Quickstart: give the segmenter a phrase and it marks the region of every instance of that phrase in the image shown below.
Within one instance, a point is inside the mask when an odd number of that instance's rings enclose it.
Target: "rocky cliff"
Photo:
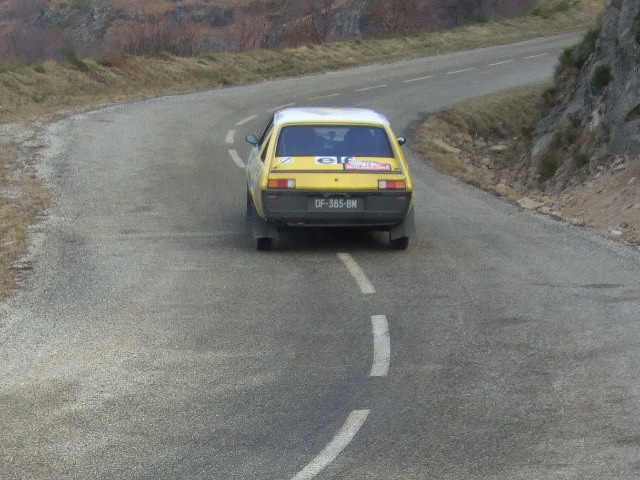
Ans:
[[[549,96],[555,105],[548,114],[538,123],[528,160],[532,179],[547,181],[548,188],[558,190],[582,176],[597,173],[607,168],[639,161],[640,151],[640,0],[612,0],[607,8],[599,29],[588,33],[581,44],[566,50],[561,57],[556,74],[556,84]]]

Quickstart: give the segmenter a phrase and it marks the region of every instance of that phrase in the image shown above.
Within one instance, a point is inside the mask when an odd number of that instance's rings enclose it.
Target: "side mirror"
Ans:
[[[405,145],[406,141],[407,140],[403,137],[397,137],[397,139],[396,139],[399,145],[401,146]]]
[[[254,135],[249,135],[246,137],[246,141],[250,144],[256,146],[258,145],[258,138]]]

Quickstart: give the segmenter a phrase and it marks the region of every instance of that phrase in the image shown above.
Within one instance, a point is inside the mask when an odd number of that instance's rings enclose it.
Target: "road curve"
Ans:
[[[634,250],[583,230],[521,209],[434,172],[407,148],[417,185],[417,234],[406,252],[390,251],[384,235],[355,232],[315,231],[283,236],[273,252],[256,252],[245,227],[244,136],[258,132],[271,111],[284,104],[369,106],[388,115],[399,134],[407,135],[416,120],[459,100],[551,76],[558,52],[578,37],[562,36],[505,46],[123,105],[71,117],[51,126],[47,134],[48,149],[40,167],[57,202],[38,233],[37,263],[21,297],[0,311],[0,479],[249,479],[253,480],[352,479],[630,479],[640,477],[640,327],[640,255]]]

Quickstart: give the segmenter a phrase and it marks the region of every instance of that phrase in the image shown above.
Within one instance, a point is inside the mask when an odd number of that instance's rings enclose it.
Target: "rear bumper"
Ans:
[[[410,210],[412,197],[411,192],[403,191],[373,192],[339,192],[323,193],[312,191],[267,191],[262,192],[262,197],[266,222],[282,227],[287,226],[347,227],[352,226],[389,228],[402,223]]]

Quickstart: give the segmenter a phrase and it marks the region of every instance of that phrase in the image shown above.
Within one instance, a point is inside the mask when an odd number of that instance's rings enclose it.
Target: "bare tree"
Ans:
[[[12,30],[4,32],[0,41],[0,61],[5,62],[13,61],[15,62],[32,63],[51,58],[61,58],[60,49],[67,41],[62,33],[50,27],[41,26],[37,25],[37,19],[46,6],[43,0],[24,0],[18,3],[14,11],[14,25]]]
[[[364,25],[366,32],[375,36],[380,35],[396,34],[405,35],[415,33],[422,25],[420,24],[421,12],[417,5],[416,0],[372,0],[368,3],[365,13]]]
[[[336,0],[312,0],[310,4],[307,6],[306,13],[308,19],[308,23],[310,27],[309,35],[312,42],[316,44],[320,44],[326,42],[329,36],[332,26],[332,19],[336,2]]]
[[[140,16],[135,20],[122,25],[109,37],[113,48],[135,55],[156,55],[164,52],[182,56],[189,56],[199,53],[199,44],[206,32],[206,27],[192,23],[181,24],[170,18],[154,15]]]
[[[271,29],[270,22],[266,19],[266,15],[262,13],[251,15],[240,13],[237,17],[233,25],[227,29],[225,37],[230,48],[237,51],[245,51],[260,48],[267,48],[270,40],[269,34]]]

